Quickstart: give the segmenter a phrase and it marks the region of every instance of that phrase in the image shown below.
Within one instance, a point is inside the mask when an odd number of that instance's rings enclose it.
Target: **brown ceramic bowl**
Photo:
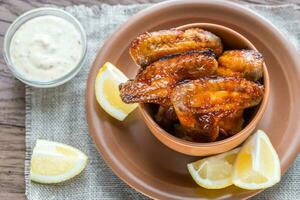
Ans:
[[[86,109],[89,132],[101,156],[116,175],[133,188],[142,193],[154,199],[192,200],[207,199],[238,200],[248,198],[257,194],[262,190],[256,191],[244,190],[233,186],[217,190],[209,190],[198,186],[191,177],[186,166],[189,163],[200,159],[200,157],[189,156],[172,150],[158,140],[149,130],[138,110],[130,114],[124,121],[120,122],[111,117],[100,108],[95,97],[94,85],[97,72],[104,63],[109,61],[119,67],[128,77],[133,78],[138,69],[128,54],[130,43],[136,36],[146,31],[165,29],[176,27],[186,24],[200,22],[220,24],[238,32],[244,36],[263,54],[270,77],[270,94],[267,107],[257,127],[267,133],[279,157],[283,175],[293,162],[300,151],[300,111],[300,94],[299,90],[300,80],[300,64],[299,55],[291,43],[268,21],[246,8],[226,1],[215,1],[183,0],[181,1],[169,1],[155,5],[138,13],[125,23],[108,38],[97,55],[91,68],[87,82],[86,97]],[[113,189],[117,191],[121,191],[118,183]]]
[[[251,116],[247,116],[246,125],[240,132],[228,138],[219,141],[207,143],[192,142],[181,139],[167,132],[156,123],[154,119],[155,110],[151,104],[140,104],[140,110],[144,119],[146,124],[157,139],[170,148],[181,153],[194,156],[206,156],[214,154],[221,153],[225,152],[234,148],[241,144],[253,131],[256,127],[262,116],[266,108],[269,97],[270,83],[268,71],[266,66],[264,64],[263,73],[263,83],[265,88],[264,95],[262,102],[257,106],[253,107],[248,110]],[[209,31],[215,34],[221,38],[225,49],[250,49],[257,50],[253,44],[243,36],[237,32],[231,29],[221,25],[210,23],[192,23],[177,27],[178,30],[184,30],[190,28],[194,28],[198,27]]]

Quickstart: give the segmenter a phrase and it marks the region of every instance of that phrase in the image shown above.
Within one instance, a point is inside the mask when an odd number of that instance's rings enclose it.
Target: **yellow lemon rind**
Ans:
[[[231,185],[232,185],[232,179],[233,178],[229,177],[226,179],[221,180],[217,181],[212,181],[208,179],[205,179],[201,178],[196,170],[193,165],[195,162],[187,164],[187,166],[188,170],[195,182],[200,186],[207,189],[220,189],[225,188]],[[237,148],[232,150],[218,155],[205,158],[201,160],[200,161],[204,161],[201,163],[208,162],[212,159],[221,159],[230,154],[236,154],[239,152],[240,148]],[[200,162],[199,161],[195,161],[198,162]]]
[[[68,145],[67,145],[60,143],[44,140],[37,140],[36,146],[35,147],[33,151],[33,156],[37,157],[44,158],[48,156],[59,156],[59,153],[55,152],[49,152],[58,147],[66,148],[68,151],[72,151],[76,157],[72,156],[72,158],[75,162],[76,160],[75,167],[73,168],[69,171],[63,174],[54,176],[41,175],[33,170],[33,166],[31,166],[30,175],[30,179],[35,182],[46,184],[51,184],[63,182],[68,180],[76,176],[81,173],[86,166],[88,161],[88,159],[86,155],[77,149]],[[32,160],[34,159],[32,156]],[[49,150],[46,149],[48,148]]]
[[[114,107],[110,104],[109,100],[106,99],[103,94],[104,94],[104,88],[103,90],[104,81],[108,79],[115,81],[118,84],[126,82],[128,79],[121,71],[112,64],[108,62],[106,62],[99,70],[96,77],[95,84],[95,89],[96,99],[98,103],[99,103],[103,110],[113,117],[119,120],[119,121],[123,121],[128,115],[130,113],[139,105],[137,104],[131,104],[131,108],[128,113],[125,113],[124,111]]]
[[[240,180],[240,179],[237,174],[236,170],[237,166],[236,166],[238,162],[235,162],[234,168],[233,179],[233,184],[238,187],[241,188],[249,190],[255,190],[268,188],[274,185],[280,181],[281,177],[280,161],[278,156],[271,142],[268,137],[263,131],[259,130],[249,138],[248,138],[244,145],[242,147],[240,153],[243,153],[243,148],[244,148],[251,143],[257,143],[256,141],[260,139],[263,139],[266,143],[268,145],[269,149],[272,153],[273,159],[272,159],[274,163],[271,163],[275,166],[274,172],[274,176],[266,182],[262,183],[246,183]],[[240,154],[237,155],[236,161],[240,158]]]

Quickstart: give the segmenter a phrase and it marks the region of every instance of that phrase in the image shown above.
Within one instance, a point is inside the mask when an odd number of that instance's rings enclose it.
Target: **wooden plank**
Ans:
[[[24,175],[24,166],[25,152],[24,135],[25,129],[24,127],[20,127],[8,125],[1,125],[0,128],[0,189],[0,200],[11,199],[25,199],[24,190],[25,192]]]
[[[0,59],[0,113],[1,111],[0,120],[0,124],[25,127],[24,126],[25,122],[25,97],[24,99],[25,94],[24,85],[13,76],[7,67],[4,63],[3,59]]]
[[[20,193],[1,193],[0,195],[0,199],[3,200],[23,200],[23,199],[25,200],[25,195]]]

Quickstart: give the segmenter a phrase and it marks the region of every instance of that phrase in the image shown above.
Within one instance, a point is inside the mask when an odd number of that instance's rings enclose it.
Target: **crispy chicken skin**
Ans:
[[[177,137],[190,141],[197,142],[212,142],[217,140],[221,140],[237,133],[242,130],[244,123],[244,117],[248,112],[248,108],[258,105],[262,100],[264,93],[264,86],[259,84],[263,76],[264,61],[261,54],[254,50],[227,50],[223,52],[223,45],[221,39],[211,32],[198,28],[192,28],[184,30],[178,30],[174,29],[143,33],[133,40],[129,49],[129,52],[134,62],[141,67],[135,78],[119,85],[120,95],[123,102],[128,103],[149,103],[158,105],[151,105],[155,121],[163,128]]]
[[[237,133],[242,130],[242,129],[244,122],[243,114],[244,110],[237,110],[232,114],[226,117],[225,117],[219,121],[218,125],[220,130],[219,130],[223,135],[227,137],[228,136],[233,135]]]
[[[159,108],[157,114],[156,113],[155,118],[156,122],[164,128],[166,129],[170,129],[172,126],[178,119],[173,106],[166,106],[168,107],[163,106],[159,106]]]
[[[181,54],[169,56],[162,59],[153,63],[146,68],[138,74],[134,80],[130,80],[125,83],[120,85],[120,95],[122,100],[126,103],[154,103],[162,105],[170,105],[170,101],[169,98],[173,88],[178,82],[182,80],[196,78],[216,74],[218,64],[211,51],[197,52],[199,51],[194,51]]]
[[[184,31],[172,29],[170,30],[164,30],[153,32],[147,32],[140,35],[132,42],[129,52],[136,64],[142,67],[145,67],[161,58],[168,55],[181,53],[193,50],[202,50],[211,49],[218,56],[223,52],[223,46],[219,37],[210,32],[203,30],[199,28],[192,28]]]
[[[201,142],[211,142],[216,140],[222,137],[225,138],[231,135],[233,135],[240,131],[242,128],[244,120],[242,114],[244,110],[234,110],[230,111],[223,112],[223,111],[211,113],[201,114],[196,114],[191,116],[191,120],[195,120],[195,127],[188,127],[184,125],[181,125],[181,133],[184,137],[190,141]]]
[[[236,110],[231,113],[227,111],[227,115],[222,115],[224,116],[219,115],[219,122],[216,121],[217,118],[211,113],[200,115],[195,115],[197,122],[197,126],[194,128],[185,127],[180,125],[178,123],[178,119],[173,106],[167,108],[160,106],[158,112],[155,116],[156,122],[166,130],[172,130],[176,136],[185,140],[195,142],[204,142],[215,141],[216,139],[225,138],[235,134],[242,130],[244,122],[243,114],[245,110]],[[175,130],[172,128],[174,124],[178,124],[174,126]]]
[[[218,75],[223,76],[243,77],[244,78],[251,81],[256,81],[262,78],[263,72],[263,63],[264,63],[262,55],[258,52],[254,50],[232,50],[228,51],[224,51],[224,53],[219,57],[218,61],[220,66],[218,70]]]
[[[171,96],[171,101],[174,107],[176,113],[181,124],[192,138],[198,138],[199,140],[208,142],[215,141],[219,135],[220,124],[224,132],[233,126],[229,124],[230,120],[234,119],[238,120],[240,114],[238,112],[246,108],[258,105],[262,99],[264,90],[263,87],[255,83],[242,78],[232,77],[210,77],[206,78],[201,78],[197,80],[193,80],[175,87]]]

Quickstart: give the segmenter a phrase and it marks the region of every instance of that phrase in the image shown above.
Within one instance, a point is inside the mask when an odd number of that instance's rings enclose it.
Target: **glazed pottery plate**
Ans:
[[[300,80],[300,62],[296,50],[275,27],[259,16],[246,8],[230,3],[222,1],[212,1],[185,0],[181,1],[171,1],[158,4],[137,14],[119,28],[106,42],[97,56],[91,69],[87,83],[86,102],[87,119],[90,133],[101,155],[114,172],[124,181],[138,191],[150,197],[157,199],[236,199],[247,198],[256,194],[261,191],[252,191],[240,189],[233,186],[219,190],[209,190],[199,187],[189,175],[186,164],[199,159],[199,157],[193,157],[178,153],[161,144],[151,133],[142,119],[138,109],[132,113],[122,122],[114,119],[104,112],[97,103],[94,92],[94,83],[98,69],[108,61],[119,67],[128,77],[133,78],[137,72],[138,68],[133,62],[128,52],[129,44],[137,35],[147,31],[166,29],[190,23],[205,22],[219,24],[233,29],[248,38],[263,55],[270,74],[270,96],[267,108],[257,128],[264,130],[269,136],[280,157],[283,174],[293,162],[300,150],[300,125],[298,121],[300,117],[300,94],[299,90]]]

